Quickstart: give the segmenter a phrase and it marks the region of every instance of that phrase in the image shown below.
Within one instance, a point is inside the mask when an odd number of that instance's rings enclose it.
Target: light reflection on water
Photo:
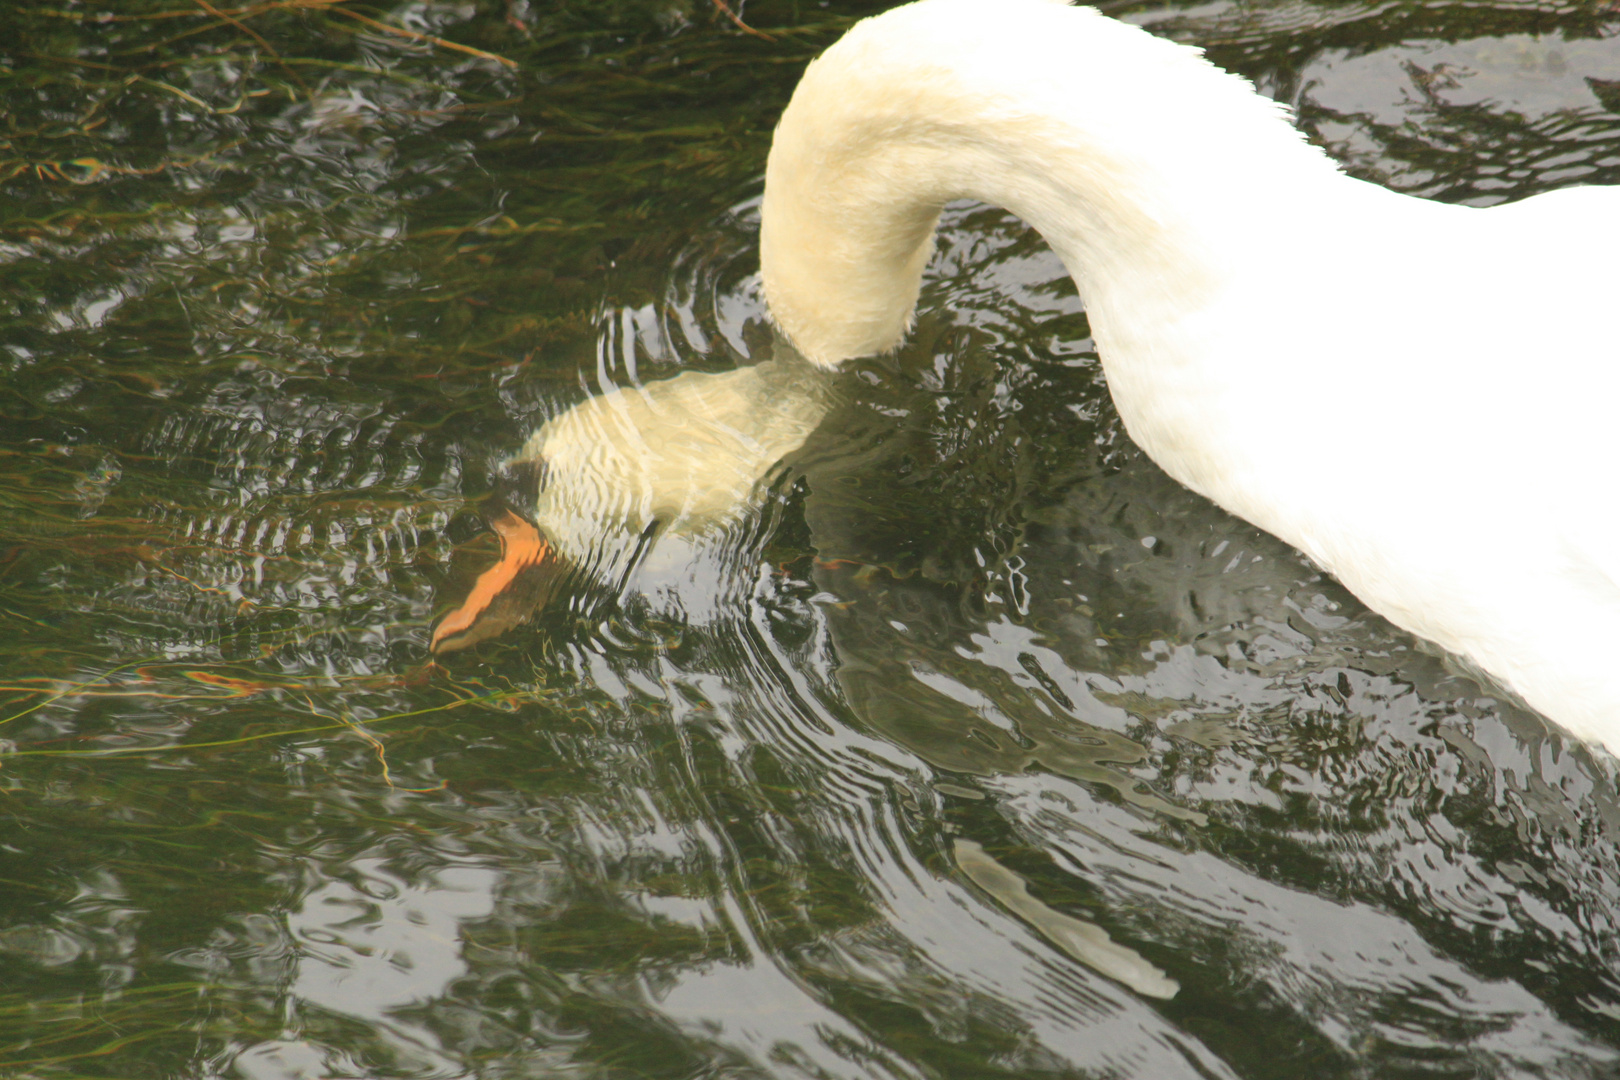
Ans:
[[[501,463],[532,429],[588,392],[764,358],[771,346],[752,274],[752,200],[635,266],[609,267],[590,331],[536,323],[509,348],[456,353],[481,309],[414,323],[452,273],[426,260],[389,266],[401,330],[385,351],[340,312],[376,281],[334,286],[321,262],[389,243],[405,226],[387,194],[399,153],[442,184],[455,147],[355,145],[382,98],[335,94],[283,117],[286,138],[349,198],[341,210],[294,210],[307,177],[278,178],[285,201],[253,220],[205,210],[185,229],[153,227],[145,260],[58,301],[60,333],[104,334],[15,362],[1,475],[0,600],[16,630],[5,656],[4,801],[15,824],[0,851],[0,1042],[18,1075],[455,1076],[1606,1076],[1620,1068],[1616,769],[1384,624],[1286,547],[1175,487],[1128,445],[1108,404],[1078,302],[1052,255],[1005,214],[952,207],[912,344],[841,378],[834,411],[775,483],[759,527],[686,573],[620,594],[586,582],[526,626],[432,666],[428,630],[496,553],[479,517]],[[1338,53],[1299,92],[1323,124],[1361,122]],[[173,361],[175,322],[149,318],[166,259],[204,281],[184,294],[187,362]],[[1523,117],[1540,138],[1571,117],[1612,140],[1591,104],[1561,98],[1570,114]],[[1377,163],[1411,186],[1451,184],[1443,168],[1409,169],[1385,146]],[[1294,40],[1258,14],[1229,50]],[[1465,121],[1426,98],[1406,111],[1444,126]],[[73,266],[106,256],[61,245],[50,256]],[[94,345],[114,358],[100,367],[70,353]]]

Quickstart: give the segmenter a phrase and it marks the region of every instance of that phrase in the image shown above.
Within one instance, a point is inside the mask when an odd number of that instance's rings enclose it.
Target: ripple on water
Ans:
[[[716,116],[746,104],[775,68],[663,5],[639,30],[638,5],[418,5],[408,24],[461,42],[465,22],[546,72],[535,113],[500,113],[518,75],[377,32],[352,66],[299,66],[343,49],[336,16],[284,65],[312,91],[244,98],[243,108],[180,119],[154,111],[153,138],[188,133],[225,155],[138,208],[122,233],[96,215],[129,190],[86,184],[43,199],[0,239],[15,331],[0,356],[0,787],[14,821],[0,845],[0,1069],[49,1076],[1607,1077],[1620,1070],[1618,805],[1613,761],[1570,742],[1449,659],[1424,652],[1287,548],[1187,494],[1132,450],[1108,399],[1079,298],[1037,236],[999,210],[948,206],[912,342],[896,356],[861,363],[839,385],[834,408],[773,482],[764,514],[655,575],[590,582],[505,636],[430,665],[425,648],[432,622],[497,555],[482,518],[526,434],[586,396],[688,370],[726,371],[774,350],[755,271],[757,199],[708,220],[717,199],[635,123],[717,93]],[[1583,65],[1614,51],[1567,11],[1578,48],[1522,35],[1522,13],[1428,6],[1414,38],[1410,11],[1201,10],[1175,18],[1178,32],[1218,43],[1282,94],[1355,169],[1452,199],[1490,201],[1572,176],[1618,180],[1614,123]],[[223,111],[256,84],[242,56],[163,76]],[[736,158],[737,124],[685,126],[676,142],[694,161]],[[570,84],[578,65],[667,80],[626,106],[620,82]],[[1503,64],[1539,64],[1515,99],[1468,89],[1503,83]],[[141,21],[94,23],[100,61]],[[627,236],[578,219],[634,207]],[[195,107],[167,88],[129,83],[167,108]],[[1339,438],[1331,402],[1307,420]]]

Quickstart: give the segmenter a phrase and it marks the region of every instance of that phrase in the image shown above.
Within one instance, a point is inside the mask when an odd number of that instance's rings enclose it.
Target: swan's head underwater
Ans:
[[[921,0],[859,23],[807,69],[773,136],[761,209],[761,280],[772,319],[814,372],[895,347],[910,327],[941,207],[968,198],[1006,207],[1036,228],[1077,283],[1114,404],[1130,437],[1174,480],[1298,548],[1391,622],[1467,660],[1575,735],[1620,749],[1620,502],[1607,495],[1620,465],[1620,435],[1608,412],[1620,395],[1620,344],[1611,327],[1620,263],[1590,253],[1620,251],[1620,187],[1577,187],[1487,209],[1437,204],[1350,178],[1293,127],[1289,111],[1187,47],[1059,0]],[[609,580],[623,563],[601,553],[725,528],[758,507],[762,479],[822,421],[825,392],[777,363],[710,375],[689,374],[592,398],[540,428],[524,453],[548,462],[533,513],[498,525],[508,547],[501,574],[517,580],[528,552]],[[480,637],[465,608],[442,623],[433,644],[441,652]],[[1414,283],[1401,269],[1439,260],[1443,268]],[[1344,332],[1346,307],[1362,312],[1363,333]]]
[[[505,467],[504,493],[490,522],[503,547],[499,563],[479,577],[467,600],[436,627],[431,648],[441,654],[496,636],[548,602],[574,576],[617,585],[651,561],[686,562],[735,543],[764,499],[776,465],[800,446],[821,421],[829,402],[830,375],[786,350],[776,359],[722,373],[688,372],[644,386],[623,387],[589,399],[545,423]]]

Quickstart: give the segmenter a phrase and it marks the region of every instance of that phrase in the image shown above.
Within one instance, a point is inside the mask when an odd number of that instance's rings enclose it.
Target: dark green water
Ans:
[[[175,0],[26,1],[0,13],[0,813],[0,1075],[8,1077],[1584,1077],[1620,1076],[1620,770],[1420,650],[1281,545],[1175,487],[1131,448],[1111,410],[1073,288],[1037,237],[999,211],[951,209],[911,345],[842,379],[840,405],[783,478],[753,543],[670,595],[581,587],[529,626],[431,665],[429,630],[496,554],[481,514],[499,465],[539,422],[604,386],[735,365],[771,349],[755,279],[755,208],[770,127],[805,62],[875,4],[752,2],[745,36],[702,0],[212,5]],[[1612,4],[1220,3],[1182,9],[1112,9],[1192,43],[1299,109],[1305,125],[1356,173],[1433,197],[1486,204],[1578,182],[1620,183],[1620,12]],[[1279,419],[1279,453],[1350,437],[1325,400],[1314,415]],[[432,35],[511,61],[434,46]]]

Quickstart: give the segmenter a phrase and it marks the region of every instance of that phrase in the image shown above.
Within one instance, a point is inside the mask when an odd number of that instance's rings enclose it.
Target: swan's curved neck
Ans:
[[[1266,237],[1287,243],[1291,214],[1330,184],[1347,182],[1328,159],[1291,130],[1284,111],[1189,49],[1105,18],[1093,10],[1042,0],[926,0],[865,21],[811,65],[778,125],[767,168],[761,242],[763,286],[774,317],[805,356],[824,365],[893,348],[907,329],[940,208],[949,200],[968,197],[1006,207],[1038,228],[1075,277],[1101,340],[1110,311],[1129,311],[1133,325],[1179,317],[1206,304],[1232,279],[1235,260],[1256,266],[1272,255]]]

